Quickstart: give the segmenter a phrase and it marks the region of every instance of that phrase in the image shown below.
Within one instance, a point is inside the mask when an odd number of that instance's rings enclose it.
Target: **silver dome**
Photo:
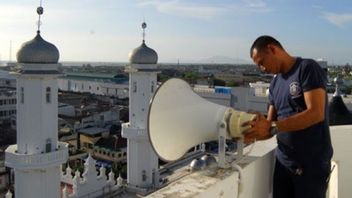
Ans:
[[[334,80],[335,84],[342,85],[344,83],[342,78],[340,77],[342,76],[338,76],[334,78]]]
[[[217,162],[215,158],[215,157],[209,155],[205,155],[201,157],[201,161],[202,159],[205,163],[207,167],[212,168],[216,168],[217,166]]]
[[[193,159],[190,164],[190,167],[191,171],[195,171],[202,170],[206,167],[206,165],[204,161],[200,159]]]
[[[38,30],[37,34],[34,39],[24,43],[21,47],[17,54],[17,59],[18,63],[35,63],[50,64],[54,64],[58,63],[59,56],[59,52],[55,45],[52,44],[46,41],[40,36],[40,32]]]
[[[137,48],[134,49],[129,55],[129,60],[131,64],[156,64],[158,59],[158,56],[156,52],[152,49],[147,46],[144,41],[143,41],[142,45]]]

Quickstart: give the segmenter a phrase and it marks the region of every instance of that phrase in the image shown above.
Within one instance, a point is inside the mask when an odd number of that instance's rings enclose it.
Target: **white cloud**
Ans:
[[[263,9],[267,9],[267,5],[264,1],[260,0],[241,0],[244,2],[245,6],[250,7],[248,8]]]
[[[265,1],[261,0],[242,0],[242,3],[229,5],[229,7],[231,10],[231,12],[234,12],[239,15],[247,15],[255,13],[264,13],[271,12],[272,10]]]
[[[143,1],[139,1],[138,5],[142,6],[145,5],[150,5],[155,6],[158,12],[174,15],[180,16],[184,16],[193,18],[204,19],[208,19],[213,18],[218,15],[226,11],[227,9],[223,7],[219,6],[208,6],[193,4],[188,3],[184,3],[178,0],[167,1],[155,0],[141,0]]]
[[[316,4],[312,5],[313,10],[314,9],[321,10],[323,9],[323,6]]]
[[[210,19],[218,16],[222,14],[231,12],[233,14],[239,14],[244,15],[242,14],[259,13],[272,11],[271,10],[268,5],[262,0],[243,0],[239,3],[226,4],[226,5],[219,3],[213,3],[212,5],[208,5],[193,3],[186,3],[186,1],[176,0],[139,0],[138,5],[141,6],[154,6],[158,12],[173,15],[182,16],[201,19]]]
[[[325,19],[329,22],[341,28],[345,26],[346,24],[351,23],[352,23],[352,13],[345,13],[341,14],[328,12],[324,12],[322,17]]]
[[[22,7],[16,6],[9,6],[5,5],[0,7],[0,26],[2,27],[13,24],[20,23],[28,22],[30,21],[30,17],[32,16],[36,17],[31,20],[34,22],[38,19],[37,18],[33,13],[35,13],[31,7],[25,6],[20,6]]]

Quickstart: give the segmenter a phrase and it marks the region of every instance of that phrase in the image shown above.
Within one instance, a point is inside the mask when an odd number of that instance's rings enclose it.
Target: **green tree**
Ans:
[[[226,84],[227,83],[223,80],[215,78],[214,81],[214,86],[225,86]]]
[[[198,78],[199,78],[198,74],[194,73],[196,72],[191,72],[191,71],[189,72],[185,72],[184,75],[184,79],[191,84],[195,84],[196,83]]]
[[[229,82],[225,85],[231,87],[236,87],[240,86],[240,83],[237,82],[233,80]]]

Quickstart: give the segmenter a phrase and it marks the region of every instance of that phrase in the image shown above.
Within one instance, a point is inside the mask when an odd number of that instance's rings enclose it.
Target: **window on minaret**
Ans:
[[[133,82],[133,92],[137,92],[137,83],[135,82]]]
[[[46,150],[45,148],[46,153],[51,152],[51,140],[49,137],[46,141]]]
[[[21,87],[20,92],[20,100],[23,105],[24,103],[24,87]]]
[[[152,82],[151,89],[151,93],[155,92],[154,91],[154,82]]]
[[[48,87],[46,89],[46,103],[51,103],[51,89],[52,88]]]

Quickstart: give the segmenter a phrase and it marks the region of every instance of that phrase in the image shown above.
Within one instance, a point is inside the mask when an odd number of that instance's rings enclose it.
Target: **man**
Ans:
[[[261,36],[254,41],[250,51],[250,56],[263,72],[275,74],[271,82],[269,90],[269,98],[270,104],[267,119],[262,115],[258,114],[256,120],[245,123],[252,127],[245,132],[245,142],[249,143],[255,140],[261,140],[271,138],[273,133],[277,134],[276,160],[273,183],[273,198],[321,198],[325,197],[330,170],[330,162],[333,151],[330,138],[327,110],[326,75],[320,66],[313,60],[293,57],[287,53],[280,43],[274,38],[270,36]]]

